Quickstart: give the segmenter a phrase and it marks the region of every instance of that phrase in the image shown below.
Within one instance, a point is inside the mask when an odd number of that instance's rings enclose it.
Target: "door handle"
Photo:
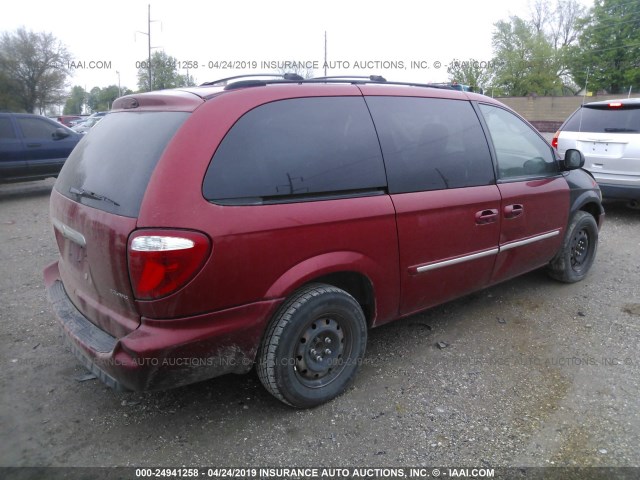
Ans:
[[[480,211],[475,214],[476,224],[480,225],[485,224],[496,222],[498,218],[498,209],[486,209],[481,211]]]
[[[39,147],[43,145],[40,143],[29,143],[28,142],[27,147]]]
[[[519,204],[511,204],[513,205],[508,205],[504,207],[504,216],[509,219],[517,217],[523,214],[524,210],[523,205]]]

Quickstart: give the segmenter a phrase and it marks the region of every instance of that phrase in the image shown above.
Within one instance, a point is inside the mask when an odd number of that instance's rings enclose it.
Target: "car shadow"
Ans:
[[[630,222],[640,223],[640,208],[630,208],[627,203],[623,201],[606,200],[602,202],[605,210],[605,227],[606,229],[607,218],[614,218]]]
[[[56,179],[45,179],[47,180],[18,183],[0,184],[0,201],[5,201],[17,199],[34,198],[46,196],[50,195]]]

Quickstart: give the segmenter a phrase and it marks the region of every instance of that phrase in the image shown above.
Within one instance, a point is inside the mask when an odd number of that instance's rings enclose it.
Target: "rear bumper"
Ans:
[[[603,197],[608,199],[629,200],[640,200],[640,175],[620,175],[600,172],[589,169],[601,189]]]
[[[613,184],[601,183],[599,180],[598,183],[603,195],[603,198],[609,199],[632,200],[640,200],[640,186],[614,185]]]
[[[44,273],[47,292],[56,317],[62,328],[65,340],[79,361],[106,384],[117,390],[126,391],[160,390],[172,388],[204,380],[229,373],[246,373],[252,368],[260,341],[269,319],[282,300],[258,302],[217,312],[173,320],[157,320],[142,318],[139,328],[121,338],[116,338],[97,327],[77,310],[69,298],[59,277],[56,262],[46,268]]]

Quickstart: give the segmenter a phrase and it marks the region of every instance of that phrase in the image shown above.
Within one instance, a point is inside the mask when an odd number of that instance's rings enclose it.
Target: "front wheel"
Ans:
[[[598,239],[598,227],[593,216],[583,211],[576,211],[570,223],[561,249],[548,266],[548,274],[555,279],[567,283],[573,283],[581,280],[586,276],[592,265],[596,255]]]
[[[257,370],[259,378],[267,390],[284,403],[300,408],[309,408],[326,402],[343,393],[352,381],[365,353],[367,334],[367,327],[362,308],[352,296],[339,288],[323,284],[312,284],[297,291],[284,303],[273,319],[261,344],[257,360]]]

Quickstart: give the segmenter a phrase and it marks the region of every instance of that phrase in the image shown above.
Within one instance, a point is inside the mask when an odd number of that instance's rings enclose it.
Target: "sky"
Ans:
[[[180,73],[194,75],[197,84],[239,74],[274,72],[273,67],[288,61],[303,62],[317,67],[316,75],[324,74],[324,39],[327,34],[328,75],[361,75],[380,74],[389,80],[419,82],[441,82],[447,80],[446,66],[455,59],[488,61],[492,58],[491,37],[494,23],[513,15],[529,18],[531,0],[480,2],[476,0],[440,1],[399,0],[375,1],[255,1],[134,0],[86,1],[68,0],[64,2],[23,0],[4,2],[0,19],[0,32],[12,31],[24,25],[28,30],[50,32],[65,44],[72,55],[70,86],[79,85],[88,90],[113,84],[137,90],[137,69],[148,53],[147,27],[148,4],[151,8],[151,51],[162,50],[179,61]],[[582,0],[587,7],[593,3],[588,0]]]

